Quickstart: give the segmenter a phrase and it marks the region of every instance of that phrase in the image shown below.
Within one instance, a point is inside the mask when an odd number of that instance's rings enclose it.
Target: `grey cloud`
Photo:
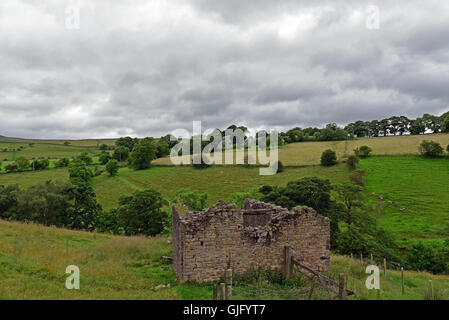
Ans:
[[[204,128],[224,128],[233,122],[259,128],[305,126],[320,126],[330,122],[341,124],[360,119],[369,120],[401,114],[416,118],[426,112],[439,113],[449,108],[448,79],[449,46],[446,42],[449,17],[449,4],[433,0],[423,3],[417,0],[401,3],[379,0],[381,23],[379,31],[365,29],[365,10],[370,1],[311,1],[227,0],[153,1],[135,0],[120,3],[80,0],[81,26],[79,30],[65,30],[65,10],[70,1],[2,0],[0,4],[0,135],[42,138],[80,138],[115,137],[120,135],[159,136],[178,128],[190,130],[192,120],[201,120]]]

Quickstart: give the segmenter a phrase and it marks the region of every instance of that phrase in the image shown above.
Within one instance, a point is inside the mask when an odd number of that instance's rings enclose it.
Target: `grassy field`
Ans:
[[[84,232],[80,232],[41,226],[0,221],[0,299],[210,299],[212,295],[212,286],[207,284],[178,283],[171,265],[164,261],[163,256],[171,256],[171,245],[169,236],[161,236],[153,238],[133,237],[123,237]],[[387,280],[381,279],[381,289],[368,291],[365,287],[366,275],[364,271],[365,266],[352,259],[333,255],[331,259],[331,270],[329,275],[336,280],[341,272],[348,276],[348,287],[357,293],[350,299],[424,299],[428,281],[432,278],[437,299],[449,299],[449,277],[416,272],[405,272],[406,295],[402,297],[400,286],[400,273],[393,271],[387,271]],[[80,290],[66,290],[65,285],[66,276],[65,271],[68,265],[77,265],[80,270]],[[158,289],[158,285],[171,286]]]
[[[203,170],[199,170],[188,166],[180,167],[170,167],[156,166],[147,170],[137,171],[122,167],[116,177],[110,177],[106,174],[93,178],[93,185],[96,192],[98,201],[107,209],[116,207],[120,196],[128,195],[137,190],[152,188],[161,192],[165,198],[172,198],[176,192],[183,189],[197,190],[208,193],[208,205],[212,204],[219,200],[227,200],[233,193],[246,191],[251,188],[264,185],[285,185],[290,181],[313,176],[329,179],[333,182],[346,181],[349,173],[348,169],[343,164],[332,167],[326,168],[315,166],[301,168],[290,168],[279,174],[268,176],[259,176],[259,168],[231,167],[232,166],[213,167]],[[43,171],[6,174],[0,175],[0,184],[6,185],[11,184],[18,184],[23,189],[51,179],[68,180],[68,169],[54,169]]]
[[[366,138],[346,141],[324,142],[305,142],[288,144],[279,148],[279,158],[285,166],[296,166],[315,165],[320,163],[320,158],[323,151],[327,149],[332,149],[337,153],[337,157],[340,159],[347,155],[353,154],[353,150],[363,145],[367,145],[371,147],[374,155],[400,155],[417,154],[419,144],[424,140],[431,140],[439,142],[445,149],[449,142],[449,134],[427,134],[429,135],[410,136],[412,135],[402,136],[392,136],[372,138]],[[154,161],[155,164],[166,165],[171,165],[170,158],[161,158]]]
[[[79,147],[96,147],[98,148],[101,144],[105,144],[112,147],[115,143],[116,139],[93,139],[71,140],[55,140],[31,139],[17,138],[0,136],[0,142],[7,143],[16,143],[20,145],[23,145],[31,143],[39,144],[62,145],[67,142],[68,142],[70,146]]]
[[[359,167],[366,172],[365,179],[371,200],[384,209],[382,213],[376,217],[382,227],[396,234],[399,240],[404,242],[410,239],[431,241],[440,240],[447,236],[449,225],[449,159],[431,159],[414,156],[399,156],[373,157],[361,160]]]

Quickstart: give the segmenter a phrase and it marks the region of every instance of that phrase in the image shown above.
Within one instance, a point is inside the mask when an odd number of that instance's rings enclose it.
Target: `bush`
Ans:
[[[365,181],[364,183],[363,177],[365,174],[366,173],[362,170],[356,170],[350,175],[349,179],[351,182],[362,187],[366,186],[365,185]]]
[[[47,159],[44,159],[40,160],[33,160],[31,164],[30,163],[30,167],[34,169],[35,170],[43,170],[48,168],[50,164],[50,161]]]
[[[109,176],[114,176],[118,173],[119,167],[118,161],[114,159],[111,160],[110,159],[106,165],[106,171],[111,175]]]
[[[243,208],[244,202],[247,199],[252,199],[259,200],[262,196],[262,194],[260,190],[256,187],[248,190],[245,192],[240,192],[231,194],[230,198],[230,202],[234,203],[241,208]],[[269,193],[271,191],[266,191],[270,188],[273,189],[268,186],[264,186],[263,192],[264,191]]]
[[[372,151],[373,150],[369,147],[365,145],[358,148],[357,147],[354,151],[356,156],[363,158],[365,158],[369,156]]]
[[[145,138],[141,140],[135,145],[134,144],[133,150],[130,156],[130,162],[133,168],[138,170],[145,169],[149,168],[152,160],[156,159],[156,154],[157,150],[155,141],[151,138]]]
[[[15,162],[16,167],[17,165],[17,171],[25,171],[29,169],[30,167],[30,161],[23,157],[19,157]]]
[[[70,163],[70,160],[67,158],[62,158],[56,162],[55,166],[60,168],[61,167],[68,167]]]
[[[337,162],[336,152],[332,150],[328,149],[323,152],[321,158],[321,165],[324,166],[331,166],[336,164]]]
[[[100,212],[97,217],[95,223],[95,230],[99,232],[115,234],[122,234],[124,229],[120,227],[118,220],[117,209],[112,209],[114,210]]]
[[[182,190],[177,192],[174,201],[176,203],[181,203],[187,206],[190,210],[199,211],[203,210],[206,206],[206,202],[208,197],[208,194],[198,191],[194,191]]]
[[[137,191],[131,196],[120,198],[119,203],[120,205],[117,210],[119,224],[123,229],[126,235],[134,235],[141,234],[149,236],[153,236],[162,232],[167,221],[168,213],[162,210],[162,209],[166,202],[162,197],[160,193],[153,190],[149,189],[142,191]]]
[[[19,192],[19,189],[18,185],[12,185],[6,186],[0,185],[0,218],[4,219],[8,219],[12,214],[12,210],[17,206],[17,196]]]
[[[15,164],[9,164],[5,166],[5,170],[8,172],[14,172],[18,170],[18,166]]]
[[[88,154],[87,152],[84,152],[82,153],[75,158],[79,160],[80,160],[86,164],[87,165],[88,165],[92,164],[93,160]]]
[[[99,157],[99,160],[102,165],[106,165],[111,158],[110,154],[107,152],[102,152]]]
[[[449,270],[449,247],[445,246],[434,246],[427,244],[426,245],[420,242],[414,245],[407,251],[406,261],[411,269],[422,271],[428,271],[434,273],[434,274],[448,272]]]
[[[355,155],[351,155],[346,159],[346,163],[350,169],[355,169],[357,164],[359,163],[359,159]]]
[[[423,140],[418,149],[421,155],[425,157],[432,157],[432,158],[440,156],[443,152],[443,149],[439,143],[434,141],[431,141]]]
[[[113,155],[112,157],[118,161],[123,162],[121,161],[126,161],[129,157],[129,150],[127,147],[121,146],[119,146],[114,149]]]

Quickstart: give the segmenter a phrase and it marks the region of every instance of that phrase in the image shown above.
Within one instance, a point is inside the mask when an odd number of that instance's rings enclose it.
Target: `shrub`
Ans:
[[[323,152],[321,158],[321,165],[324,166],[331,166],[336,164],[337,163],[336,152],[332,150],[328,149]]]
[[[110,159],[106,165],[106,171],[111,175],[109,176],[114,176],[118,173],[119,167],[118,161],[114,159],[111,160]]]
[[[434,141],[431,141],[423,140],[418,149],[421,155],[425,157],[432,157],[432,158],[440,156],[443,152],[443,149],[439,143]]]
[[[16,164],[9,164],[5,166],[5,170],[8,172],[14,172],[18,170],[18,168]]]
[[[58,167],[67,167],[69,166],[70,160],[67,158],[62,158],[56,162],[55,166]]]
[[[359,159],[355,155],[351,155],[346,159],[346,163],[350,169],[355,169],[357,164],[359,163]]]
[[[156,154],[157,150],[155,141],[151,138],[145,138],[141,140],[135,145],[134,145],[132,153],[130,155],[130,162],[133,167],[138,170],[149,168],[152,160],[156,159]]]
[[[231,194],[230,198],[230,202],[234,203],[241,208],[243,208],[244,202],[247,198],[251,199],[260,200],[261,196],[262,198],[262,193],[260,192],[258,188],[253,188],[251,189],[250,189],[245,192],[240,192]],[[272,187],[266,186],[265,186],[260,189],[265,188],[262,190],[266,191]]]
[[[99,157],[99,160],[102,165],[106,165],[111,158],[110,154],[107,152],[102,152]]]
[[[92,164],[93,160],[88,154],[89,153],[85,152],[82,153],[75,158],[78,159],[85,163],[87,165],[88,165]]]
[[[127,147],[121,146],[119,146],[114,149],[113,155],[112,157],[117,160],[121,162],[127,160],[129,157],[129,150]]]
[[[96,231],[105,233],[118,234],[122,234],[124,229],[120,227],[118,220],[117,209],[112,209],[114,210],[106,211],[101,211],[98,215],[95,222],[95,227]]]
[[[206,208],[206,202],[209,194],[198,191],[194,191],[182,190],[177,192],[174,201],[176,203],[181,203],[185,205],[191,210],[200,211]]]
[[[48,168],[50,164],[50,161],[47,159],[44,159],[40,160],[33,160],[29,166],[35,170],[43,170]]]
[[[134,235],[141,234],[149,236],[153,236],[162,232],[167,221],[168,214],[162,209],[166,202],[162,197],[160,193],[150,189],[142,191],[137,191],[131,196],[120,198],[119,203],[120,205],[117,210],[119,225],[123,228],[126,235]]]
[[[354,151],[356,156],[363,158],[368,157],[372,151],[373,150],[369,147],[365,145],[355,149]]]
[[[23,157],[19,157],[15,162],[16,167],[17,165],[17,171],[25,171],[29,169],[30,167],[30,161]]]
[[[17,196],[19,192],[19,188],[18,185],[12,185],[6,186],[0,185],[0,218],[7,219],[12,215],[12,210],[16,207],[17,203]]]
[[[365,181],[364,183],[363,177],[365,174],[366,173],[362,170],[356,170],[350,175],[349,179],[351,182],[362,187],[366,186],[365,185]]]
[[[407,252],[406,261],[412,269],[422,271],[427,271],[431,272],[435,274],[449,271],[449,248],[444,246],[437,246],[426,244],[420,242],[412,246]]]

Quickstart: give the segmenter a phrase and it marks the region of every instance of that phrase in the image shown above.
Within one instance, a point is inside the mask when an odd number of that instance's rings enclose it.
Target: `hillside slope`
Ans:
[[[168,235],[154,238],[112,236],[101,234],[73,231],[48,227],[0,221],[0,299],[209,299],[212,295],[212,286],[207,284],[178,284],[171,265],[166,263],[162,256],[171,256],[171,247]],[[427,273],[405,272],[406,295],[402,297],[400,287],[400,276],[398,272],[388,271],[387,280],[381,280],[381,290],[368,291],[365,287],[364,265],[360,264],[358,260],[332,255],[330,276],[337,280],[339,273],[345,273],[348,278],[348,287],[357,292],[351,299],[424,299],[428,280],[433,279],[437,298],[449,298],[449,276],[433,276]],[[65,288],[66,277],[65,270],[68,265],[77,265],[80,270],[80,290],[69,290]],[[158,285],[171,286],[158,289]]]

